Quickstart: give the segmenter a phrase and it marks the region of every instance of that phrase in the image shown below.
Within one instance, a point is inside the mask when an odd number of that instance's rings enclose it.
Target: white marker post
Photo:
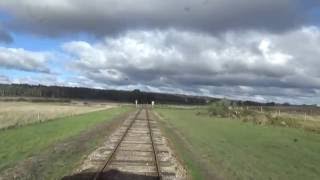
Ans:
[[[151,102],[151,107],[154,108],[154,101]]]
[[[138,102],[139,101],[135,100],[136,109],[138,106]]]

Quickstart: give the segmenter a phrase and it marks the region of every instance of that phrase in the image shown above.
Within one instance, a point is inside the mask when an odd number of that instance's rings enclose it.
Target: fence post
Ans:
[[[307,113],[305,111],[305,115],[304,118],[306,122],[307,119]]]

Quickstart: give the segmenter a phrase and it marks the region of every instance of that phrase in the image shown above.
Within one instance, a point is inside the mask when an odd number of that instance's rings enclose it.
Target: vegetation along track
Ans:
[[[149,117],[150,116],[147,106],[142,109],[140,109],[126,119],[121,127],[114,132],[108,139],[103,146],[97,149],[92,153],[88,157],[77,171],[76,174],[69,177],[77,177],[81,176],[84,179],[92,179],[96,180],[105,179],[185,179],[186,175],[184,168],[181,165],[176,159],[168,145],[166,140],[162,135],[156,121]]]

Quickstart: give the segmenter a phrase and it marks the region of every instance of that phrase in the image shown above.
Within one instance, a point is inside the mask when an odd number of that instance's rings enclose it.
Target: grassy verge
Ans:
[[[320,176],[320,158],[319,154],[320,150],[320,135],[299,129],[287,128],[271,126],[258,126],[251,123],[245,123],[238,121],[225,118],[221,118],[197,115],[198,110],[158,109],[157,110],[171,128],[169,131],[180,133],[187,142],[190,149],[190,153],[186,154],[185,150],[181,150],[181,140],[177,139],[172,142],[180,141],[177,150],[186,155],[182,156],[195,179],[200,179],[199,174],[211,169],[215,175],[224,179],[318,179]],[[201,159],[201,166],[195,161],[189,159],[196,158]],[[174,139],[178,136],[172,136]]]
[[[89,129],[94,127],[98,124],[103,122],[110,121],[117,116],[129,110],[131,108],[112,108],[112,109],[88,113],[71,117],[60,118],[60,119],[54,121],[50,121],[38,124],[30,125],[23,127],[15,129],[11,129],[3,131],[0,131],[0,171],[12,166],[16,164],[20,161],[44,151],[54,144],[64,140],[71,137],[76,136]]]
[[[158,118],[158,119],[160,123],[160,127],[165,136],[169,138],[168,140],[175,153],[179,154],[178,155],[179,160],[181,160],[183,165],[185,165],[188,169],[188,179],[204,179],[203,173],[201,173],[200,163],[195,156],[195,155],[192,151],[192,146],[190,149],[190,146],[188,142],[183,139],[181,135],[177,129],[169,123],[165,121],[162,117]]]

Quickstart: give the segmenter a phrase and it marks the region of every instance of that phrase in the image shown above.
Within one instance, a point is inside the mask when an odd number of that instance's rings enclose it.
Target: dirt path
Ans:
[[[132,113],[124,122],[121,127],[116,130],[102,146],[98,148],[88,156],[84,162],[75,172],[75,174],[64,178],[65,179],[145,179],[186,179],[186,171],[173,155],[173,152],[168,145],[166,139],[161,133],[156,121],[153,119],[149,118],[147,110],[143,108],[143,110]]]

